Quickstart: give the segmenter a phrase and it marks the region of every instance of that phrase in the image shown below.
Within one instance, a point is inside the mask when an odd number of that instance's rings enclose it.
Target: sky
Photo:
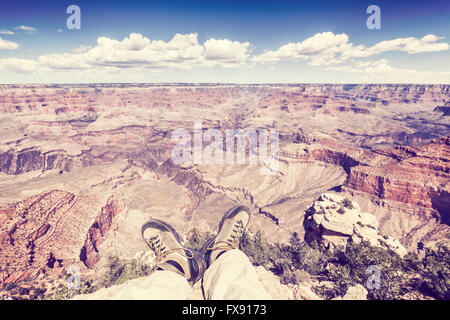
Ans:
[[[0,83],[64,83],[131,82],[163,83],[168,82],[215,83],[405,83],[450,84],[450,1],[361,1],[357,0],[313,1],[233,1],[171,1],[106,0],[87,1],[43,0],[39,1],[1,0],[0,5]],[[70,4],[80,7],[80,29],[69,29],[66,23],[71,14],[66,13]],[[380,10],[380,29],[368,29],[366,21],[373,14],[365,12],[370,5],[377,5]]]

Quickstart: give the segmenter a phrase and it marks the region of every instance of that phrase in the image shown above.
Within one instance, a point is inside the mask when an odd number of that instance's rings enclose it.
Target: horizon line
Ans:
[[[314,82],[296,82],[252,83],[215,82],[79,82],[77,83],[53,82],[47,83],[0,83],[0,86],[74,86],[81,85],[79,86],[94,85],[137,85],[166,86],[178,86],[182,85],[197,86],[203,86],[220,85],[224,86],[228,85],[245,86],[265,86],[263,85],[271,86],[282,85],[286,86],[307,85],[380,85],[404,85],[427,86],[450,86],[450,83],[446,84],[442,83],[390,83],[364,82],[356,83],[358,82],[350,83]]]

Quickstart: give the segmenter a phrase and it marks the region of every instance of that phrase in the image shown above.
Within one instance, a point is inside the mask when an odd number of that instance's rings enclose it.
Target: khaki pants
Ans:
[[[211,265],[206,271],[203,278],[203,286],[205,298],[209,300],[242,300],[246,299],[251,300],[272,299],[258,281],[256,273],[247,256],[241,250],[235,249],[224,253],[215,261]],[[184,277],[174,272],[158,270],[154,272],[144,280],[139,282],[131,282],[121,285],[121,289],[113,295],[107,297],[113,299],[133,299],[164,300],[182,300],[187,299],[190,288],[189,284]]]

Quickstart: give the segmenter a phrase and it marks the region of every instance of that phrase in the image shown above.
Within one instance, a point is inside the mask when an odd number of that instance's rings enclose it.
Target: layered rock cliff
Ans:
[[[444,137],[435,140],[424,146],[412,147],[398,148],[392,152],[392,158],[396,156],[397,151],[402,151],[402,156],[397,158],[395,163],[378,166],[361,165],[350,168],[349,176],[345,184],[346,188],[374,195],[381,199],[392,200],[428,208],[433,208],[439,212],[442,222],[446,223],[450,223],[450,187],[449,183],[450,179],[450,137]]]
[[[85,252],[83,261],[89,266],[95,264],[96,259],[95,250],[96,246],[102,239],[110,228],[112,219],[123,209],[113,197],[109,198],[106,205],[102,207],[102,201],[100,197],[78,196],[68,192],[57,190],[52,190],[13,204],[5,206],[0,208],[0,237],[1,241],[0,260],[2,267],[0,271],[0,283],[11,283],[33,279],[40,274],[59,276],[68,265],[78,265],[80,261],[80,250]],[[93,249],[90,251],[84,248]]]

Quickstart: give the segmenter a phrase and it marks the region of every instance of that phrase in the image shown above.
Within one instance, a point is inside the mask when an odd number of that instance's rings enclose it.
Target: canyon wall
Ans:
[[[450,85],[350,85],[288,84],[258,85],[183,84],[163,85],[137,84],[93,84],[89,85],[0,85],[0,282],[14,282],[35,278],[42,274],[47,277],[58,277],[68,265],[77,265],[85,272],[96,271],[110,254],[132,255],[145,248],[140,236],[140,227],[150,216],[168,221],[183,235],[195,226],[203,231],[215,231],[224,211],[238,201],[248,204],[254,213],[250,232],[262,231],[270,241],[288,241],[292,231],[304,236],[304,213],[322,193],[330,191],[357,198],[365,212],[377,216],[382,234],[398,238],[408,250],[413,250],[419,242],[434,243],[449,231],[449,197],[450,123],[446,109],[450,95]],[[274,175],[260,175],[260,164],[223,164],[175,165],[170,158],[175,142],[171,137],[175,129],[184,129],[194,135],[194,122],[201,121],[204,129],[215,128],[224,134],[227,129],[276,129],[280,131],[279,169]]]

